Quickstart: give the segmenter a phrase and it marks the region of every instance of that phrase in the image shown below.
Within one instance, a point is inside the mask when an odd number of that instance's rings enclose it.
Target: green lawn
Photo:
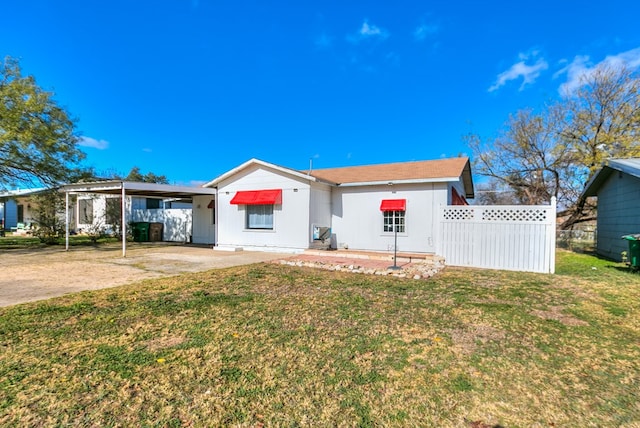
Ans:
[[[32,236],[26,236],[14,234],[8,231],[5,236],[0,236],[0,249],[17,249],[32,248],[45,247],[49,245],[41,242],[39,238]],[[107,237],[98,239],[97,242],[93,242],[88,235],[75,235],[69,237],[69,244],[70,246],[103,244],[115,242],[121,242],[114,238]],[[56,245],[65,245],[65,236],[57,239]]]
[[[558,252],[557,275],[548,275],[449,268],[430,281],[416,281],[262,264],[151,281],[8,308],[0,308],[0,426],[330,426],[589,427],[640,426],[640,275],[628,272],[624,266],[585,255]]]

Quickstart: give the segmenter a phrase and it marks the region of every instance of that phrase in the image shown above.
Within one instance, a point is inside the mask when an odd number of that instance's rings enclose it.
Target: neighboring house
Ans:
[[[640,233],[640,158],[632,158],[630,159],[610,159],[592,178],[587,184],[582,196],[587,197],[597,196],[597,235],[596,252],[600,255],[616,260],[621,260],[621,253],[628,250],[628,242],[620,238],[624,235]]]
[[[156,224],[149,226],[149,238],[153,240],[215,244],[214,204],[215,190],[197,187],[138,182],[129,182],[118,180],[107,180],[94,182],[83,182],[62,186],[59,191],[77,199],[76,204],[70,208],[76,215],[78,221],[70,224],[70,229],[81,232],[94,231],[98,228],[104,228],[108,231],[114,231],[116,225],[121,233],[127,233],[132,222],[153,223],[162,223],[162,234]],[[124,202],[125,223],[122,225],[122,198]]]
[[[114,225],[119,225],[121,221],[121,197],[112,195],[94,194],[88,194],[78,195],[75,207],[77,222],[70,225],[72,229],[76,229],[79,234],[97,228],[103,228],[110,231]],[[155,198],[127,197],[125,201],[126,217],[127,221],[133,221],[133,211],[139,210],[164,209],[163,199]]]
[[[216,249],[247,249],[273,251],[299,251],[324,245],[339,248],[374,251],[393,251],[395,243],[394,225],[397,229],[397,250],[405,252],[434,253],[437,247],[437,232],[438,210],[441,205],[466,204],[466,198],[473,198],[474,194],[469,158],[462,157],[448,159],[302,171],[295,170],[253,159],[225,173],[203,186],[217,189],[215,217],[218,223]]]
[[[162,241],[188,242],[191,236],[191,202],[186,202],[172,198],[128,196],[125,199],[125,218],[127,223],[136,222],[142,222],[163,223]],[[122,217],[122,211],[121,196],[105,194],[86,193],[77,196],[73,218],[77,218],[77,222],[70,222],[70,228],[78,233],[89,233],[102,230],[108,233],[120,232]]]
[[[32,197],[46,190],[45,188],[34,188],[30,189],[19,189],[0,193],[0,222],[5,230],[15,229],[19,224],[26,225],[30,225],[36,223],[36,206]]]

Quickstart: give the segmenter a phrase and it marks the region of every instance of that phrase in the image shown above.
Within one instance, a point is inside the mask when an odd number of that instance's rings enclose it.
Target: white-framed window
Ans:
[[[273,217],[274,205],[246,205],[246,228],[250,229],[273,230]]]
[[[394,231],[394,224],[397,228],[397,233],[405,233],[405,211],[383,211],[383,231],[393,233]]]
[[[93,224],[93,199],[78,199],[79,217],[79,223],[84,224]]]

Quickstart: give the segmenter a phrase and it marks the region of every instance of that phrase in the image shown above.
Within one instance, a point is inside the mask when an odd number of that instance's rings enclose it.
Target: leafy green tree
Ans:
[[[583,76],[577,89],[573,92],[566,93],[563,101],[564,105],[565,120],[562,127],[559,131],[562,142],[568,146],[574,157],[574,163],[586,173],[587,179],[599,169],[606,158],[629,157],[640,156],[640,80],[627,68],[615,68],[604,66],[594,69],[594,72]]]
[[[0,65],[0,189],[21,184],[41,183],[48,187],[67,181],[75,166],[84,156],[77,146],[78,138],[75,132],[75,122],[69,115],[53,98],[53,94],[44,90],[38,86],[33,76],[23,76],[17,60],[7,57]]]
[[[146,174],[142,174],[139,167],[134,166],[123,180],[127,181],[138,182],[153,183],[164,184],[168,184],[168,179],[163,175],[157,175],[152,172]]]

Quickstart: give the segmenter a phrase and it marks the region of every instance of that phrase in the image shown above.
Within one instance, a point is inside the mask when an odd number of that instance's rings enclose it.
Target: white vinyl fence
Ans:
[[[446,265],[547,273],[555,273],[555,253],[556,203],[554,198],[550,205],[534,206],[444,206],[440,207],[438,250],[437,254],[444,257]]]
[[[132,221],[137,222],[155,222],[163,224],[163,241],[176,242],[189,242],[192,234],[192,209],[175,209],[136,209],[132,210]]]

